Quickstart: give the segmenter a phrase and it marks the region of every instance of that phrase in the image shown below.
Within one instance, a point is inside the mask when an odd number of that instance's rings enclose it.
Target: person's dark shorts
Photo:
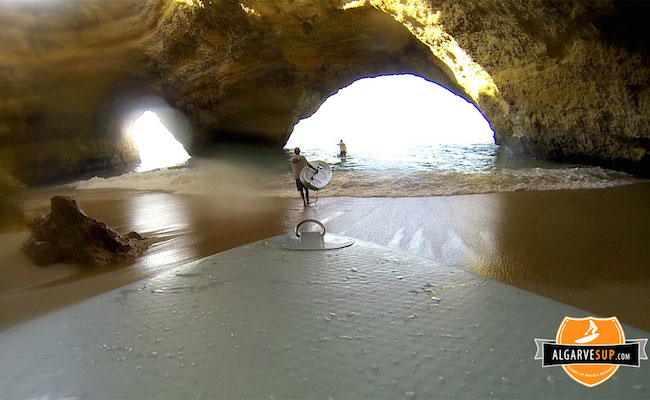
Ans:
[[[295,179],[296,183],[296,187],[298,191],[302,192],[304,188],[304,190],[308,190],[303,184],[300,179]]]

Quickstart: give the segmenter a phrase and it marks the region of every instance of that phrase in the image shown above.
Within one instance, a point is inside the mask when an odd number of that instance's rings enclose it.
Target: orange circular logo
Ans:
[[[584,349],[585,346],[610,345],[625,344],[625,336],[622,326],[616,317],[602,318],[589,317],[579,318],[565,317],[558,329],[556,337],[556,343],[566,345],[564,357],[568,359],[581,356],[574,354],[579,348]],[[615,354],[614,350],[609,350],[601,348],[595,348],[593,356],[595,360],[603,360],[602,364],[587,364],[573,363],[569,365],[562,365],[563,370],[573,379],[584,386],[592,387],[604,382],[612,376],[620,366],[613,363]],[[575,351],[571,352],[571,346],[576,346]]]

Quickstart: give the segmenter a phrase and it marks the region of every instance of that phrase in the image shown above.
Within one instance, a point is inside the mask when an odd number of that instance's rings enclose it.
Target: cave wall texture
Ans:
[[[647,176],[650,163],[650,74],[648,44],[641,20],[650,8],[641,2],[584,1],[450,0],[245,0],[173,0],[57,1],[35,0],[27,2],[0,2],[0,168],[28,184],[127,168],[138,161],[136,148],[126,133],[132,120],[145,109],[157,110],[162,120],[193,155],[217,142],[228,140],[260,142],[280,146],[286,142],[296,122],[314,113],[326,98],[359,78],[394,73],[413,73],[440,84],[477,105],[492,125],[497,141],[515,153],[549,159],[579,161],[630,170]]]

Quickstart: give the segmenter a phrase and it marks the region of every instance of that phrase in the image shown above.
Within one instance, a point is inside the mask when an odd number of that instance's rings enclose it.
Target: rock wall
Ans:
[[[111,98],[147,73],[147,58],[135,49],[146,37],[147,29],[139,24],[150,20],[150,10],[133,2],[115,1],[106,10],[105,2],[36,2],[0,2],[0,95],[0,166],[21,180],[32,183],[115,168],[138,162],[137,151],[129,138],[117,132],[110,117]]]
[[[277,145],[285,143],[296,122],[314,113],[326,98],[360,77],[409,72],[439,83],[477,105],[492,124],[498,142],[517,152],[544,158],[584,161],[644,172],[650,160],[650,100],[647,39],[641,34],[643,3],[489,0],[456,2],[451,0],[362,0],[358,1],[322,0],[235,1],[231,0],[140,0],[55,2],[38,0],[0,4],[0,167],[29,184],[130,166],[138,161],[137,152],[127,133],[130,122],[145,109],[171,110],[160,117],[173,131],[174,113],[184,114],[190,127],[179,139],[193,155],[222,140],[254,141]]]
[[[539,158],[565,160],[593,163],[632,171],[646,176],[650,173],[650,46],[644,20],[650,11],[650,3],[637,1],[612,2],[608,1],[489,1],[462,2],[462,7],[452,1],[436,1],[445,29],[492,77],[508,107],[506,113],[486,114],[495,128],[499,142],[519,153],[529,154]]]
[[[284,145],[297,121],[314,113],[327,97],[361,77],[398,73],[414,73],[444,85],[460,95],[469,98],[457,83],[444,63],[433,56],[425,45],[412,37],[409,31],[389,16],[373,8],[364,8],[346,11],[334,6],[339,2],[316,2],[310,7],[308,2],[277,1],[273,2],[249,2],[253,8],[247,9],[238,2],[218,2],[174,14],[175,23],[169,23],[162,33],[164,48],[158,56],[161,73],[161,84],[172,104],[187,113],[197,130],[189,151],[223,139],[260,141],[275,145]]]

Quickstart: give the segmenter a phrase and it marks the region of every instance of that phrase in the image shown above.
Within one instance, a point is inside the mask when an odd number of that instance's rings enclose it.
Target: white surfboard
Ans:
[[[332,177],[332,171],[328,164],[324,161],[318,160],[309,163],[318,170],[314,172],[313,168],[305,167],[301,170],[300,177],[301,182],[308,188],[314,190],[319,190],[325,187],[330,181]]]

